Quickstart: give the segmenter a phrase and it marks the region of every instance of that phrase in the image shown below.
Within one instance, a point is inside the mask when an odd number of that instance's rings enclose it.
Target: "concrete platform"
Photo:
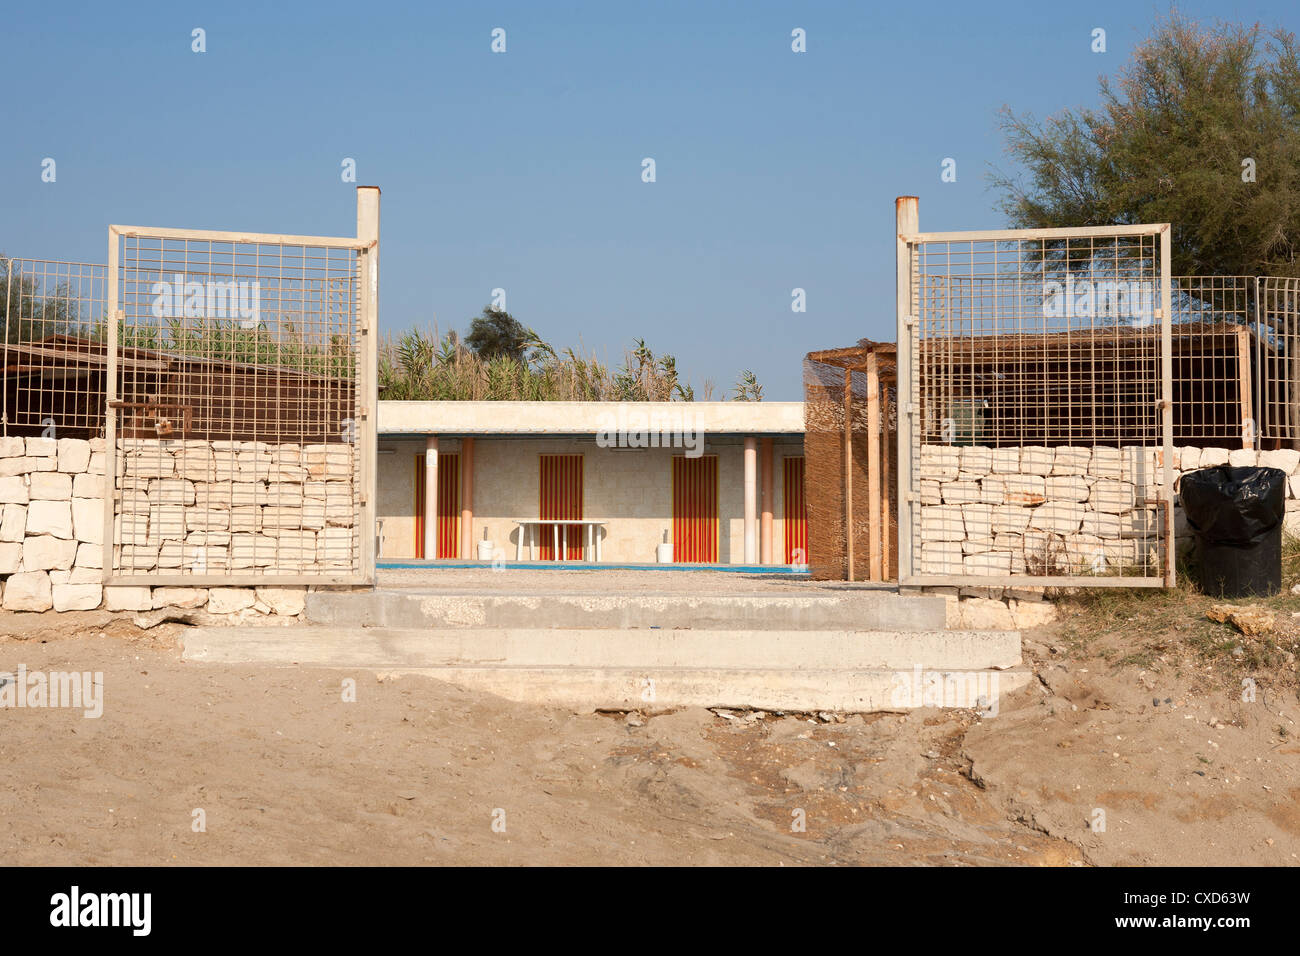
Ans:
[[[938,631],[946,625],[946,603],[940,596],[902,596],[893,591],[808,588],[786,592],[718,593],[589,590],[573,589],[509,593],[507,580],[502,589],[480,590],[413,587],[357,592],[319,591],[308,593],[306,615],[311,624],[353,627],[543,629],[547,628],[660,629],[803,631]]]
[[[1008,669],[1021,664],[1020,634],[1012,631],[926,631],[922,632],[729,630],[505,629],[407,629],[322,626],[281,628],[255,627],[198,627],[185,632],[184,659],[197,661],[295,663],[325,666],[388,669],[463,666],[622,668],[641,669],[683,668],[803,671],[807,670],[906,670],[919,666],[927,670],[961,670]]]
[[[613,569],[532,572],[442,568],[384,570],[377,590],[308,592],[305,625],[294,627],[194,628],[182,638],[185,661],[331,667],[353,674],[364,671],[424,675],[521,702],[581,709],[662,709],[692,705],[794,711],[862,711],[907,709],[917,706],[974,706],[1027,683],[1018,631],[945,631],[947,608],[943,596],[900,595],[888,585],[840,586],[783,575]],[[917,687],[976,688],[948,702],[926,702]]]
[[[710,706],[805,712],[903,710],[921,706],[996,707],[1001,695],[1027,685],[1031,675],[1020,666],[1020,635],[1016,632],[883,632],[736,630],[732,631],[576,629],[405,629],[311,626],[288,628],[194,628],[183,637],[183,658],[188,661],[312,666],[421,675],[532,704],[593,709],[661,709],[684,706]],[[956,688],[958,692],[937,702],[919,690],[924,685]]]
[[[933,673],[940,682],[953,678],[955,685],[971,689],[946,702],[930,701],[912,690],[913,676],[905,671],[802,671],[675,668],[649,672],[628,669],[451,667],[435,669],[396,669],[387,673],[426,676],[522,703],[552,707],[569,707],[579,710],[631,710],[652,711],[693,706],[807,713],[823,712],[858,713],[911,710],[921,706],[966,707],[997,713],[1004,696],[1028,685],[1033,675],[1026,670],[995,671],[972,674]]]

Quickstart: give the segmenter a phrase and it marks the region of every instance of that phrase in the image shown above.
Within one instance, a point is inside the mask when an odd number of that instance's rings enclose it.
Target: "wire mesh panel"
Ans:
[[[104,533],[114,546],[105,566],[110,580],[191,583],[360,583],[363,579],[364,443],[373,442],[363,410],[363,271],[366,252],[357,240],[110,228],[109,294],[118,307],[108,338],[108,437],[115,452]]]
[[[1260,437],[1290,442],[1300,440],[1300,278],[1261,277],[1256,280],[1259,311],[1257,352],[1261,392]]]
[[[1175,445],[1254,448],[1260,436],[1259,412],[1262,394],[1259,365],[1255,277],[1238,276],[1186,276],[1172,279],[1173,428]]]
[[[1167,241],[1161,227],[1136,227],[1128,231],[1108,229],[1015,231],[991,234],[921,234],[908,242],[911,311],[899,330],[911,342],[902,394],[908,395],[904,484],[899,533],[911,536],[904,578],[913,583],[1023,583],[1172,584],[1172,365]]]
[[[106,270],[103,265],[36,259],[0,258],[0,310],[4,318],[4,387],[0,420],[4,434],[86,439],[102,435],[106,329],[104,321]]]

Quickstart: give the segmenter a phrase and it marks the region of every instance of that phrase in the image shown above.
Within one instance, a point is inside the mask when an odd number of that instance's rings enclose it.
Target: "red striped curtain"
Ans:
[[[805,490],[805,459],[801,457],[788,457],[783,459],[783,497],[784,559],[787,564],[808,564],[807,516]]]
[[[583,519],[583,455],[540,455],[540,486],[539,517],[543,519]],[[561,542],[567,529],[566,560],[581,560],[583,555],[583,525],[566,525],[559,528]],[[550,526],[544,526],[538,530],[541,537],[541,560],[557,560],[557,555],[554,540],[554,532]]]
[[[460,485],[460,454],[455,454],[439,455],[438,467],[437,540],[437,558],[459,558],[461,517]]]
[[[718,559],[719,541],[717,456],[702,456],[694,459],[676,455],[672,461],[673,522],[673,557],[675,562],[692,563],[716,563]]]
[[[459,558],[460,501],[459,490],[459,455],[444,455],[439,455],[438,466],[437,537],[437,558]],[[425,454],[417,454],[415,458],[415,474],[414,478],[415,496],[415,557],[421,559],[425,558],[424,536],[425,522]]]

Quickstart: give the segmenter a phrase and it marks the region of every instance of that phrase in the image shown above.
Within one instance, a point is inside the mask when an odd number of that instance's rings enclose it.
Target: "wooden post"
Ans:
[[[1257,425],[1253,420],[1252,379],[1250,348],[1250,333],[1248,328],[1243,327],[1236,330],[1239,389],[1239,397],[1242,427],[1242,448],[1249,449],[1256,447]]]
[[[473,515],[474,446],[476,439],[468,436],[462,439],[461,462],[461,479],[462,483],[461,500],[461,540],[460,549],[462,559],[473,560],[474,537],[472,525]]]
[[[438,501],[438,436],[426,436],[426,444],[424,477],[423,556],[426,561],[436,559],[438,535],[437,521]]]
[[[843,440],[844,452],[844,515],[846,542],[847,570],[847,581],[853,581],[855,573],[852,492],[852,414],[851,369],[845,368],[843,392],[844,410]]]
[[[881,489],[879,505],[880,511],[880,524],[882,536],[882,580],[888,580],[891,576],[891,555],[895,554],[896,544],[890,526],[890,502],[893,489],[889,484],[890,472],[890,443],[887,439],[887,391],[882,389],[880,398],[882,430],[881,437]]]
[[[882,580],[881,558],[883,535],[879,520],[881,491],[880,470],[880,427],[878,357],[874,350],[868,353],[866,365],[867,387],[866,401],[867,407],[867,455],[869,523],[869,579],[875,581]]]
[[[773,475],[773,439],[769,437],[760,439],[760,480],[761,492],[760,547],[760,563],[765,565],[773,563],[773,506],[774,498]]]

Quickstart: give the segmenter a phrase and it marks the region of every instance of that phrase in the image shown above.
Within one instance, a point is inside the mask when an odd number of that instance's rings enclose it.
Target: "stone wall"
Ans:
[[[1150,501],[1158,498],[1163,481],[1163,454],[1160,448],[1081,446],[1002,448],[923,445],[920,460],[920,558],[922,573],[963,575],[1159,573],[1159,514]],[[1191,545],[1192,538],[1177,498],[1178,483],[1184,473],[1218,465],[1275,467],[1288,474],[1287,530],[1300,535],[1300,450],[1263,451],[1184,447],[1174,449],[1175,505],[1175,540],[1180,550]]]
[[[264,442],[139,440],[127,442],[120,456],[119,485],[122,501],[115,538],[122,544],[120,568],[126,572],[187,570],[196,573],[251,572],[295,574],[351,569],[356,541],[353,525],[354,446],[350,444],[313,445],[269,444]]]
[[[121,569],[143,574],[259,573],[267,576],[267,586],[257,588],[103,587],[105,440],[0,437],[0,604],[8,611],[109,609],[135,612],[171,607],[253,617],[269,614],[292,616],[302,612],[306,587],[275,587],[274,575],[350,568],[356,540],[353,525],[354,445],[272,445],[256,442],[130,440],[117,459],[122,506],[115,525]]]

